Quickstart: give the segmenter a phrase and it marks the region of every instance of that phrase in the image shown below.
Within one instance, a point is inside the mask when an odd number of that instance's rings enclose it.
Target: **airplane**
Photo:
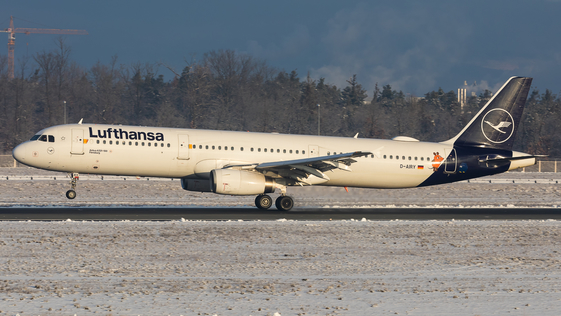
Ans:
[[[70,173],[71,187],[65,194],[68,199],[75,199],[77,182],[80,173],[112,175],[179,178],[183,189],[190,191],[209,192],[226,195],[256,195],[255,204],[259,209],[269,209],[274,203],[269,194],[279,190],[281,195],[275,200],[276,209],[289,212],[294,206],[294,200],[286,194],[287,187],[312,185],[392,189],[420,187],[448,183],[505,172],[535,164],[537,156],[511,150],[533,78],[511,77],[458,134],[451,139],[440,142],[422,142],[412,137],[398,136],[392,139],[366,139],[355,137],[314,136],[267,133],[112,125],[84,124],[82,119],[78,124],[59,125],[42,129],[29,140],[15,147],[12,154],[18,162],[36,168]]]

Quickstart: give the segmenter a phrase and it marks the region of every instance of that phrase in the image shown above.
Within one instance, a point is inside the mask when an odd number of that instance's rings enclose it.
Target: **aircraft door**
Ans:
[[[447,157],[445,161],[445,168],[444,173],[451,174],[455,174],[457,170],[457,154],[455,149],[454,148],[450,150],[446,148],[445,152],[447,153]]]
[[[84,153],[84,141],[83,137],[84,131],[81,129],[72,129],[71,132],[72,136],[71,145],[71,154],[76,155],[83,155]]]
[[[309,145],[309,150],[308,148],[309,153],[309,157],[318,157],[319,155],[319,149],[317,145]]]
[[[179,134],[178,137],[178,159],[183,160],[188,160],[189,158],[189,136],[184,134]]]

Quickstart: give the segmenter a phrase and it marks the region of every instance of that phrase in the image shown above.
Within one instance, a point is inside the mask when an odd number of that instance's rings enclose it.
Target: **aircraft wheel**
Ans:
[[[272,206],[273,202],[271,197],[267,195],[263,194],[259,195],[258,195],[255,200],[255,205],[260,209],[264,210],[268,209]]]
[[[69,199],[74,199],[76,196],[76,192],[73,190],[68,190],[66,193],[66,197]]]
[[[276,203],[275,204],[276,206],[279,211],[288,211],[292,209],[294,205],[294,202],[292,198],[288,196],[281,196],[276,199]]]

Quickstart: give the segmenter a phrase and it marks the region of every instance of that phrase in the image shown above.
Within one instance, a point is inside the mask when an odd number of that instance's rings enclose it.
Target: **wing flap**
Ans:
[[[358,162],[353,158],[363,157],[373,154],[369,152],[356,151],[334,155],[314,157],[301,159],[281,161],[268,162],[256,164],[232,165],[228,165],[223,168],[229,168],[247,170],[255,170],[264,173],[271,172],[276,173],[279,177],[294,180],[298,183],[302,183],[307,185],[312,184],[310,181],[314,183],[329,181],[329,177],[324,172],[331,171],[335,169],[351,172],[350,164]]]

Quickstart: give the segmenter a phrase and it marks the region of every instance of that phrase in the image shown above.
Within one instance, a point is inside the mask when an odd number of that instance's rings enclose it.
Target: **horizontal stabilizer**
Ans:
[[[484,156],[485,157],[490,157],[488,158],[484,158],[480,157],[479,161],[480,163],[487,162],[503,162],[520,160],[529,159],[540,157],[548,157],[545,155],[527,155],[529,156],[510,157],[494,156],[496,157]]]

